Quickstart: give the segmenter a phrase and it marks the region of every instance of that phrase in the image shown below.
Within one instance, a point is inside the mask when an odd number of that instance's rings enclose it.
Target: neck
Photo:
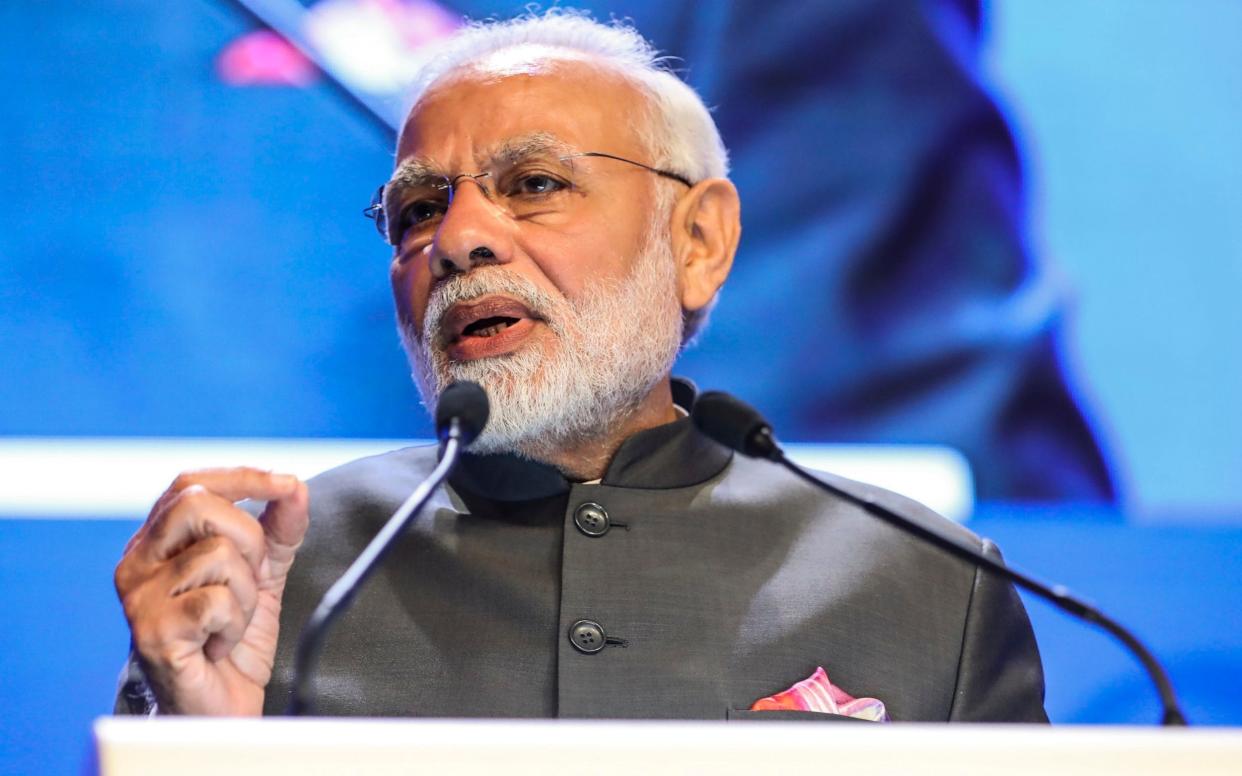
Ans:
[[[582,482],[600,479],[616,452],[626,439],[639,432],[675,421],[678,417],[672,398],[670,382],[667,377],[658,383],[634,411],[627,414],[612,427],[593,437],[559,445],[552,449],[525,451],[530,457],[555,467],[569,480]]]

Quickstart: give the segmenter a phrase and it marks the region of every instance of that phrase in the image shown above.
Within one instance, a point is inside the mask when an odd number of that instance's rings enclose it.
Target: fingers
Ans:
[[[214,537],[194,544],[173,558],[165,568],[162,576],[168,588],[166,595],[173,598],[181,596],[196,588],[213,585],[223,585],[238,602],[243,620],[248,624],[257,603],[258,587],[255,573],[233,543],[220,537]]]
[[[273,562],[279,562],[287,566],[306,533],[309,522],[309,497],[306,485],[299,481],[287,496],[269,501],[259,521],[268,543],[268,550]]]
[[[203,650],[212,663],[225,659],[243,638],[250,617],[243,615],[238,600],[229,590],[214,585],[193,590],[179,597],[186,599],[187,615],[198,614],[196,624],[199,636],[203,637]],[[194,603],[201,598],[205,603]]]
[[[260,524],[270,549],[280,549],[280,555],[290,558],[300,544],[308,527],[309,499],[306,485],[293,475],[275,473],[249,467],[240,467],[229,469],[208,469],[184,473],[176,479],[166,495],[167,499],[172,499],[174,494],[196,487],[201,487],[227,501],[234,502],[244,499],[268,501],[267,506],[260,520]],[[153,511],[153,516],[163,505],[166,498],[162,498]]]
[[[269,574],[268,541],[261,524],[233,503],[238,497],[291,497],[294,504],[306,505],[305,486],[293,477],[250,468],[204,470],[180,475],[157,502],[143,528],[132,538],[116,571],[115,583],[133,631],[143,630],[147,642],[185,631],[184,614],[173,601],[200,587],[218,586],[234,599],[241,629],[250,621],[256,605],[259,582]],[[227,652],[236,641],[229,636],[231,629],[227,628],[212,642],[211,653]],[[201,647],[209,636],[204,635],[195,642]]]
[[[130,541],[116,571],[115,582],[137,650],[151,677],[162,707],[173,709],[224,710],[243,708],[252,714],[269,677],[279,624],[270,611],[278,611],[285,576],[307,527],[308,492],[296,477],[250,468],[201,470],[180,475],[155,503],[146,522]],[[241,646],[262,652],[252,662],[268,671],[239,672],[233,662]],[[261,521],[239,508],[235,502],[246,498],[269,502]]]
[[[251,586],[256,580],[273,589],[283,589],[283,579],[306,530],[309,499],[305,485],[291,475],[281,475],[257,469],[244,467],[232,469],[209,469],[181,474],[158,500],[142,529],[130,540],[115,576],[117,590],[128,611],[131,607],[127,598],[137,587],[162,578],[169,586],[159,592],[175,596],[192,588],[221,583],[232,586],[248,619],[254,607]],[[270,499],[260,522],[234,504],[238,498]],[[249,567],[250,574],[242,574],[228,553],[234,550]],[[225,541],[233,550],[223,547]]]
[[[249,564],[254,573],[258,573],[267,548],[262,527],[248,514],[228,500],[198,484],[193,484],[181,490],[169,499],[163,500],[162,508],[152,514],[145,536],[140,538],[134,548],[150,562],[157,564],[172,558],[196,542],[218,536],[226,538],[233,544]]]
[[[205,469],[182,473],[174,481],[169,490],[180,491],[194,485],[200,485],[226,499],[233,502],[249,499],[269,501],[292,496],[300,483],[297,477],[289,474],[281,474],[251,467]]]
[[[242,637],[246,624],[238,601],[225,586],[213,585],[190,590],[174,599],[183,616],[179,620],[175,638],[193,643],[204,644],[213,636],[222,639],[229,645],[216,659],[225,656]]]
[[[205,644],[215,640],[209,659],[217,661],[225,657],[242,637],[246,626],[239,602],[225,585],[212,585],[192,589],[168,601],[168,615],[133,626],[135,648],[160,675],[164,684],[176,684],[176,678],[191,668],[196,661],[200,661]]]
[[[221,536],[195,542],[126,592],[122,599],[139,651],[150,658],[161,654],[171,641],[182,642],[182,648],[202,649],[209,638],[215,636],[209,656],[221,657],[227,655],[242,636],[258,605],[258,582],[251,567],[232,542]],[[206,630],[202,598],[197,591],[210,588],[217,618],[224,601],[215,599],[226,596],[231,603],[226,609],[235,622],[225,623],[213,618]]]
[[[284,498],[304,490],[302,483],[292,475],[275,473],[251,467],[206,469],[184,472],[177,477],[166,491],[157,499],[146,521],[129,541],[124,549],[127,554],[151,531],[160,515],[188,489],[200,487],[229,502],[236,502],[244,499],[269,500]]]

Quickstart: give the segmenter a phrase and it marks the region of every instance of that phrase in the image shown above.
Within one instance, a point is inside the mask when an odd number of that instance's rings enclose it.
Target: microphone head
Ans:
[[[727,393],[712,390],[703,394],[696,400],[692,412],[693,421],[700,431],[719,443],[734,450],[753,457],[774,458],[779,457],[779,451],[770,426],[756,409]]]
[[[447,437],[453,420],[457,419],[462,447],[468,446],[475,440],[484,428],[489,416],[489,402],[485,390],[474,382],[458,381],[448,386],[440,396],[436,406],[435,421],[437,436],[442,440]]]

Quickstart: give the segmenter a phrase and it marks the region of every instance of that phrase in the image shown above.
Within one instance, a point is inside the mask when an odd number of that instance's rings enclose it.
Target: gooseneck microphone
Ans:
[[[788,459],[778,443],[770,426],[758,411],[736,398],[722,392],[707,392],[698,398],[692,412],[693,421],[702,432],[721,444],[748,456],[762,458],[781,464],[797,476],[818,488],[856,505],[872,515],[963,560],[984,568],[1034,593],[1074,616],[1095,624],[1122,642],[1138,659],[1155,685],[1163,710],[1162,725],[1187,725],[1168,675],[1155,657],[1131,632],[1092,606],[1077,598],[1062,586],[1050,586],[1005,566],[956,537],[910,520],[868,497],[853,494],[821,480]]]
[[[301,632],[297,646],[291,698],[286,713],[293,716],[309,714],[311,708],[313,672],[329,626],[343,613],[372,572],[378,567],[395,541],[415,519],[430,497],[452,471],[462,451],[477,438],[486,424],[489,414],[488,398],[483,389],[473,382],[456,382],[444,390],[437,405],[435,422],[437,435],[442,445],[442,455],[432,473],[413,491],[340,578],[328,589]]]

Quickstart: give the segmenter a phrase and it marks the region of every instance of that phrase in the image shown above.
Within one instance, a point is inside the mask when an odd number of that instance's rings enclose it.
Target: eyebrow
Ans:
[[[574,153],[574,149],[549,132],[539,132],[508,139],[485,156],[493,164],[510,165],[535,156],[564,156]]]
[[[479,170],[495,167],[507,167],[532,157],[547,156],[563,157],[575,153],[575,149],[549,132],[536,132],[525,135],[509,138],[475,156],[475,161]],[[448,173],[434,161],[425,157],[410,157],[400,163],[395,169],[387,185],[387,189],[397,194],[408,188],[432,185],[448,177]]]
[[[394,171],[385,188],[385,200],[391,195],[395,195],[409,188],[416,188],[433,185],[447,176],[431,161],[423,158],[415,157],[404,160]]]

